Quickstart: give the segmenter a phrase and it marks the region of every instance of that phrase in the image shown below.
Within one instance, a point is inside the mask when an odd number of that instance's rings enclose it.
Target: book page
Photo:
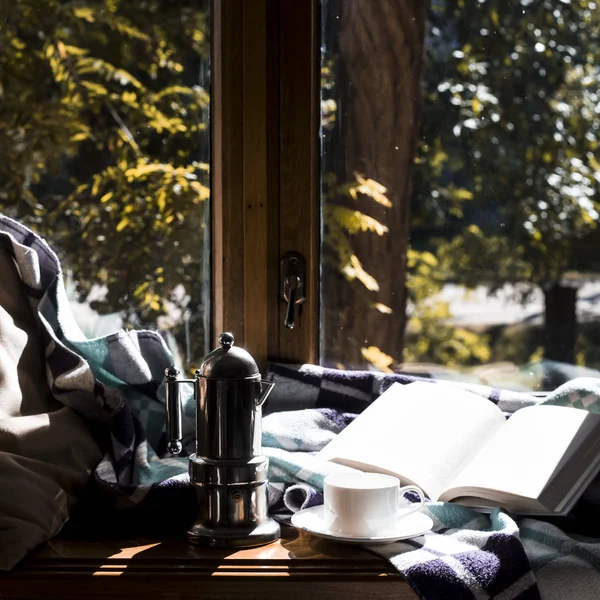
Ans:
[[[482,397],[454,386],[445,384],[416,382],[408,385],[395,384],[377,399],[316,456],[367,471],[379,471],[391,473],[399,477],[403,484],[413,483],[421,487],[432,500],[437,500],[443,489],[472,458],[490,437],[506,423],[503,413],[493,403]]]
[[[460,495],[474,495],[478,488],[498,491],[495,495],[501,502],[504,494],[532,499],[538,499],[553,476],[558,466],[564,461],[567,454],[571,455],[576,452],[579,445],[575,441],[587,417],[596,417],[583,410],[566,407],[539,405],[521,409],[515,413],[481,450],[478,455],[455,479],[451,484],[448,491],[442,495],[442,499],[449,500]],[[503,499],[509,509],[516,499],[507,496]],[[488,494],[484,497],[493,498],[494,494]]]

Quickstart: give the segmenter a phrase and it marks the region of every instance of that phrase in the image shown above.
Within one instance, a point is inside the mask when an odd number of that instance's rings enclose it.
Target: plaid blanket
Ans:
[[[180,529],[190,524],[196,512],[195,495],[187,477],[186,457],[171,458],[166,452],[163,372],[174,360],[159,334],[149,331],[120,331],[102,338],[88,340],[75,323],[65,294],[59,260],[45,242],[24,226],[0,214],[0,241],[15,258],[27,296],[43,324],[48,380],[54,396],[86,418],[105,453],[94,474],[91,495],[97,520],[101,510],[131,527],[136,523],[149,535],[155,531]],[[525,519],[517,522],[501,510],[486,516],[455,505],[430,503],[426,509],[436,523],[432,532],[419,539],[370,548],[394,564],[421,598],[495,598],[520,599],[543,598],[596,598],[600,583],[600,544],[565,532],[550,522]],[[322,480],[328,473],[348,468],[320,461],[314,455],[390,384],[416,381],[414,377],[363,372],[345,372],[308,366],[299,367],[271,365],[267,377],[276,383],[263,419],[264,451],[270,458],[269,508],[272,514],[284,523],[297,510],[322,502]],[[598,411],[600,388],[599,380],[575,380],[551,393],[543,402],[572,405]],[[482,396],[482,401],[495,401],[508,416],[520,407],[541,401],[537,396],[495,390],[482,386],[465,386]],[[191,387],[184,392],[184,450],[193,452],[193,401]],[[599,495],[592,489],[592,505]]]
[[[591,485],[569,517],[540,520],[530,518],[516,519],[500,510],[485,515],[470,509],[447,503],[428,503],[424,510],[434,521],[434,529],[423,537],[368,549],[389,560],[402,573],[419,597],[427,599],[463,599],[498,598],[526,600],[540,597],[554,600],[599,598],[600,591],[600,528],[596,525],[600,499],[600,481]],[[371,402],[393,383],[412,383],[416,378],[401,375],[372,372],[346,372],[309,365],[296,366],[270,365],[267,378],[276,383],[263,421],[265,453],[270,456],[270,475],[273,485],[282,485],[282,516],[323,502],[322,479],[331,472],[348,468],[317,460],[313,455],[330,441]],[[498,405],[508,417],[520,408],[536,404],[549,404],[575,407],[600,413],[600,379],[579,378],[565,384],[546,396],[493,389],[485,386],[444,383],[461,386]]]

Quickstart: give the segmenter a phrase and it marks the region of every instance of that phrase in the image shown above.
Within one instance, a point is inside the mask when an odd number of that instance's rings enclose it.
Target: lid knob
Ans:
[[[226,350],[230,348],[234,345],[234,337],[232,333],[228,332],[223,332],[225,333],[221,333],[218,339],[219,344]]]

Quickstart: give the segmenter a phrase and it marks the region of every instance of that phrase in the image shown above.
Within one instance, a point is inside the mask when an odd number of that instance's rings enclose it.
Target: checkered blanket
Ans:
[[[0,240],[16,260],[25,291],[42,324],[49,384],[56,398],[86,418],[105,454],[94,474],[93,491],[97,509],[123,515],[128,526],[136,522],[149,534],[157,530],[176,530],[189,525],[196,513],[195,495],[187,477],[187,458],[171,458],[166,452],[163,372],[174,361],[160,335],[149,331],[124,331],[89,341],[75,323],[65,293],[59,261],[47,244],[24,226],[0,214]],[[600,583],[600,548],[596,542],[567,535],[552,523],[527,519],[518,522],[499,510],[488,517],[455,505],[432,503],[426,506],[436,525],[430,534],[415,540],[371,548],[393,562],[421,598],[539,598],[581,598],[596,598]],[[285,523],[294,511],[322,502],[322,481],[328,473],[348,468],[318,460],[314,455],[392,382],[409,383],[416,378],[367,372],[344,372],[307,366],[300,368],[271,365],[267,377],[276,383],[263,419],[264,451],[270,458],[269,508],[272,514]],[[598,380],[575,380],[550,395],[544,402],[574,405],[597,411],[600,388]],[[534,396],[494,390],[483,386],[465,386],[482,396],[482,401],[492,400],[508,415],[518,408],[541,401]],[[184,450],[191,453],[194,441],[192,389],[184,389]]]
[[[429,502],[424,510],[434,521],[434,530],[422,537],[383,546],[371,546],[370,550],[388,559],[405,577],[419,597],[428,599],[478,599],[499,598],[517,600],[540,598],[555,600],[600,598],[600,528],[595,524],[600,506],[600,482],[596,481],[590,487],[570,517],[545,520],[526,518],[517,520],[498,509],[488,516],[458,505]],[[328,443],[371,402],[393,383],[412,383],[416,378],[372,372],[347,372],[313,366],[270,365],[268,378],[275,383],[264,420],[263,451],[270,456],[270,474],[272,485],[281,487],[281,516],[322,503],[322,481],[328,473],[351,469],[316,459],[313,455]],[[580,378],[567,383],[543,398],[535,395],[494,389],[485,386],[456,384],[481,396],[483,401],[493,401],[508,417],[520,408],[540,403],[575,407],[600,413],[600,379]],[[599,539],[584,538],[586,533]]]

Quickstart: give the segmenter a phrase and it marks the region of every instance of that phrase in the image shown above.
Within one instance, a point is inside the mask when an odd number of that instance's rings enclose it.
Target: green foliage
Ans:
[[[419,247],[434,248],[446,277],[468,286],[487,284],[493,291],[507,282],[520,282],[544,288],[560,282],[568,271],[584,263],[588,270],[600,271],[595,245],[600,211],[600,163],[598,159],[600,125],[597,118],[600,95],[600,4],[586,0],[538,0],[446,0],[432,3],[425,76],[426,80],[422,132],[416,159],[412,238]]]
[[[434,297],[442,290],[443,278],[437,258],[429,252],[420,252],[410,249],[408,253],[408,269],[407,286],[409,297],[409,309],[410,313],[404,357],[404,362],[427,362],[441,364],[451,367],[489,362],[491,355],[489,336],[476,333],[460,327],[455,327],[450,324],[451,315],[448,304]]]
[[[356,280],[368,291],[375,292],[379,290],[379,283],[364,268],[352,248],[352,237],[360,232],[372,232],[380,236],[388,233],[388,228],[380,222],[368,215],[349,207],[340,201],[349,198],[356,200],[359,194],[370,198],[375,202],[389,207],[390,202],[386,195],[386,189],[380,184],[370,179],[365,179],[359,174],[355,174],[355,182],[338,185],[335,174],[328,174],[325,178],[327,186],[323,199],[324,242],[331,252],[328,256],[333,258],[336,262],[336,266],[349,282]]]
[[[509,238],[517,261],[529,263],[528,276],[537,284],[559,280],[572,261],[573,241],[587,236],[596,229],[600,207],[597,196],[600,173],[597,157],[599,125],[597,121],[600,8],[596,3],[581,0],[559,4],[553,1],[507,3],[503,0],[459,0],[434,4],[426,73],[427,85],[424,114],[424,134],[417,161],[418,190],[415,205],[415,225],[433,219],[441,224],[463,215],[465,210],[478,211],[485,253],[498,259],[485,265],[468,250],[469,235],[454,240],[453,252],[463,246],[464,254],[476,261],[470,266],[484,280],[499,281],[496,266],[513,251],[494,240],[492,234]],[[461,180],[468,194],[452,194],[452,185]]]
[[[82,297],[86,296],[94,284],[106,285],[107,295],[95,308],[104,312],[122,311],[138,324],[153,324],[171,300],[183,311],[188,303],[195,311],[204,295],[207,258],[201,252],[206,235],[208,184],[207,148],[209,99],[207,91],[197,84],[197,74],[206,62],[208,47],[206,2],[147,0],[133,3],[120,0],[15,0],[0,7],[0,210],[21,219],[48,238],[66,258]],[[178,285],[184,285],[185,293],[175,293]],[[202,342],[201,324],[195,332]]]
[[[449,324],[451,316],[448,304],[434,298],[442,289],[444,280],[439,261],[433,254],[409,249],[407,259],[408,276],[406,282],[410,306],[409,333],[405,350],[404,362],[433,362],[450,366],[480,364],[488,361],[491,355],[488,337]],[[330,193],[323,207],[326,234],[324,240],[337,260],[336,266],[351,284],[354,280],[364,289],[365,303],[368,309],[388,313],[390,308],[374,301],[371,294],[380,290],[377,281],[365,270],[352,249],[352,237],[361,231],[384,235],[388,233],[387,227],[371,217],[337,202],[336,198],[351,198],[355,200],[362,194],[385,206],[389,206],[385,188],[378,183],[355,173],[355,181],[349,184],[336,185],[335,177],[330,175],[328,179]],[[389,356],[376,346],[361,348],[362,357],[379,370],[389,371],[400,362],[399,357]]]
[[[544,334],[542,325],[520,324],[506,326],[502,325],[492,327],[488,332],[491,340],[492,356],[492,360],[497,361],[504,361],[512,363],[516,365],[522,365],[532,362],[539,362],[543,357],[543,346]]]

